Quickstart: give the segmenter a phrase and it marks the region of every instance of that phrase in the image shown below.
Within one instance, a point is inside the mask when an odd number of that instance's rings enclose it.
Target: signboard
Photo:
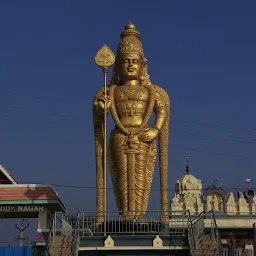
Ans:
[[[31,205],[8,205],[6,206],[0,206],[0,213],[15,212],[40,212],[44,211],[44,207],[43,206]]]

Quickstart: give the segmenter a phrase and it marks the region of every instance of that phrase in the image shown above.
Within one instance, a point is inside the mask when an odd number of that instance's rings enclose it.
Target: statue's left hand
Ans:
[[[144,130],[138,137],[140,141],[145,142],[150,142],[156,139],[159,133],[159,130],[154,128],[148,128]]]

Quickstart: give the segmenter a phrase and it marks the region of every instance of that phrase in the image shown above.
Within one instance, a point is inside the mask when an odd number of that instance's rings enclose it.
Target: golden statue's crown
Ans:
[[[135,26],[131,21],[125,26],[125,30],[120,35],[121,39],[117,49],[116,60],[115,65],[113,71],[111,83],[114,84],[119,85],[120,81],[119,74],[119,62],[120,58],[123,54],[127,54],[134,53],[139,54],[142,58],[144,62],[143,68],[142,69],[141,84],[143,84],[150,85],[151,83],[150,78],[148,73],[147,60],[144,55],[142,44],[140,40],[140,35],[139,31],[137,31]]]
[[[143,49],[142,44],[140,40],[140,32],[136,30],[136,28],[134,24],[133,24],[130,20],[126,26],[125,25],[125,30],[121,33],[120,38],[121,36],[121,40],[118,47],[117,54],[134,53],[136,53],[144,57]]]

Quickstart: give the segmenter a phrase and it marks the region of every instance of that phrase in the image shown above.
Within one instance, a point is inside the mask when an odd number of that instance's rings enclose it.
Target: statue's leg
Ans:
[[[155,158],[155,154],[153,158],[151,152],[151,144],[153,143],[143,143],[141,142],[139,146],[139,154],[136,154],[136,161],[135,182],[136,194],[135,198],[136,204],[136,211],[138,211],[136,215],[138,217],[142,217],[144,216],[147,209],[150,191],[151,187],[153,171],[154,171]]]
[[[110,170],[116,201],[117,207],[121,215],[127,215],[124,213],[128,211],[128,192],[127,169],[127,156],[124,151],[126,143],[126,137],[122,134],[117,131],[112,131],[109,141],[108,157]]]
[[[148,189],[144,191],[144,199],[147,203],[143,204],[143,211],[146,211],[148,207],[149,196],[150,196],[152,182],[153,178],[153,174],[155,169],[156,159],[157,152],[156,147],[156,141],[152,141],[154,142],[151,142],[148,155],[147,162],[147,169],[146,182],[146,186]]]

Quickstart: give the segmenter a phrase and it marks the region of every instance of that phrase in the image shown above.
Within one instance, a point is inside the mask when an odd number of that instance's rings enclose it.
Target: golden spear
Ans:
[[[107,110],[106,106],[107,102],[106,103],[107,95],[107,74],[108,68],[114,64],[115,60],[115,56],[108,46],[107,45],[103,45],[97,53],[95,57],[95,62],[100,68],[101,66],[104,76],[104,94],[105,98],[104,105],[104,157],[103,161],[104,163],[104,175],[103,173],[104,179],[104,188],[103,186],[104,196],[104,236],[106,236],[106,225],[107,205],[107,192],[106,194],[107,181],[106,177],[107,173]]]

